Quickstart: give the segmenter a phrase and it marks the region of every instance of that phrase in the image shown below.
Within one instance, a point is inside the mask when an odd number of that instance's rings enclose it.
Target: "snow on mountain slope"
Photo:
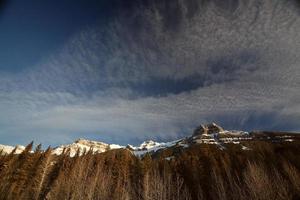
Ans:
[[[12,152],[15,148],[16,147],[4,145],[0,145],[0,152],[3,154],[8,154]],[[22,152],[25,148],[24,146],[18,145],[17,144],[15,154],[18,154]]]
[[[146,150],[154,148],[156,148],[162,145],[163,143],[156,142],[151,140],[147,140],[149,141],[145,141],[138,147],[134,149],[139,150]]]
[[[53,154],[60,155],[64,150],[66,151],[70,151],[70,156],[72,156],[72,157],[76,155],[77,151],[79,151],[79,155],[81,155],[85,152],[87,152],[90,150],[91,150],[95,153],[101,153],[107,151],[107,150],[124,148],[124,147],[119,145],[113,144],[107,144],[102,142],[86,140],[84,139],[79,139],[74,142],[74,143],[66,145],[62,145],[58,147],[53,150]]]
[[[180,143],[180,142],[184,140],[183,139],[172,141],[171,142],[161,143],[155,142],[151,140],[143,142],[139,147],[134,147],[130,145],[132,151],[134,155],[139,156],[141,156],[147,153],[152,153],[158,151],[158,150],[174,146]]]

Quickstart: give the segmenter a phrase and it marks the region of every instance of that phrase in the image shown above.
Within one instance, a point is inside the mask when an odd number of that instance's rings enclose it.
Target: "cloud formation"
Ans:
[[[234,1],[190,1],[184,0],[166,1],[138,1],[132,7],[122,10],[108,22],[94,27],[89,27],[76,34],[65,44],[63,48],[39,64],[19,73],[9,74],[0,73],[0,113],[1,137],[6,143],[30,141],[34,139],[45,144],[58,144],[62,142],[69,142],[77,137],[85,137],[123,144],[138,142],[146,138],[159,138],[164,140],[189,134],[192,129],[200,123],[216,121],[229,128],[299,130],[300,108],[300,55],[300,26],[299,9],[294,1],[268,0]]]

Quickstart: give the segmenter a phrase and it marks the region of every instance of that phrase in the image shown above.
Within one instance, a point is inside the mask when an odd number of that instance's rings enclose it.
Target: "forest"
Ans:
[[[300,148],[299,141],[284,143],[274,143],[262,141],[246,142],[251,150],[242,150],[233,144],[229,144],[225,150],[221,150],[215,145],[204,144],[194,145],[179,152],[172,149],[165,149],[154,155],[147,154],[142,157],[137,157],[128,149],[111,150],[104,153],[95,154],[89,151],[80,156],[79,153],[71,158],[67,150],[60,155],[51,154],[52,149],[42,150],[41,145],[34,147],[33,142],[29,144],[21,154],[10,153],[5,155],[0,153],[0,200],[28,199],[39,200],[45,199],[50,200],[58,199],[81,200],[140,200],[158,200],[227,199],[248,199],[259,200],[282,199],[300,199]]]

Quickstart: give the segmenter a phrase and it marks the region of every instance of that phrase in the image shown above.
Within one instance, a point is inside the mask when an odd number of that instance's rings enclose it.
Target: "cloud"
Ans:
[[[1,138],[11,138],[6,141],[23,142],[29,137],[45,144],[58,144],[62,142],[69,142],[79,136],[88,137],[116,143],[138,142],[146,138],[159,138],[164,140],[188,134],[200,123],[217,121],[226,127],[250,129],[274,129],[299,130],[298,120],[300,115],[300,72],[299,68],[300,62],[300,27],[299,12],[293,3],[278,1],[229,1],[229,4],[216,1],[200,4],[196,1],[170,1],[141,3],[135,8],[131,8],[131,14],[121,12],[106,24],[101,23],[95,27],[90,27],[76,34],[65,44],[63,48],[36,66],[16,74],[0,74],[0,124],[3,128],[0,131]]]

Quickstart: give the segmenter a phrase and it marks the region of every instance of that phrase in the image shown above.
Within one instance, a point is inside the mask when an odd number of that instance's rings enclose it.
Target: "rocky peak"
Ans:
[[[209,123],[211,124],[201,125],[195,129],[194,134],[193,132],[193,136],[197,136],[205,134],[212,134],[222,132],[225,130],[220,126],[215,123]]]
[[[102,142],[89,140],[83,139],[79,138],[81,139],[78,139],[73,143],[78,144],[90,146],[108,146],[108,144]]]
[[[152,140],[149,140],[144,142],[137,148],[139,149],[146,150],[160,145],[161,144]]]

